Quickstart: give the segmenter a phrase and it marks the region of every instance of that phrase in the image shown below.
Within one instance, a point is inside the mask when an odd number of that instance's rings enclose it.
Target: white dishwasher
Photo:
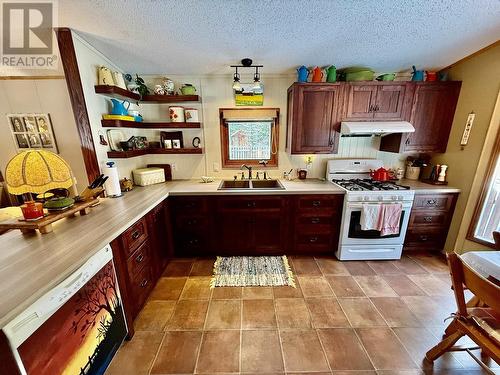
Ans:
[[[103,374],[127,334],[127,328],[113,262],[111,246],[107,245],[93,256],[82,266],[64,281],[44,295],[9,323],[2,329],[8,338],[21,373],[31,375],[57,375],[61,374],[92,375]]]

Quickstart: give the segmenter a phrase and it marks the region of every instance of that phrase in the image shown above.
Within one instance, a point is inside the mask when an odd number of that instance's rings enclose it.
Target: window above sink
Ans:
[[[279,127],[279,108],[261,108],[257,109],[239,108],[220,109],[221,148],[223,168],[238,168],[243,164],[250,166],[259,166],[259,162],[264,160],[269,167],[278,167]]]

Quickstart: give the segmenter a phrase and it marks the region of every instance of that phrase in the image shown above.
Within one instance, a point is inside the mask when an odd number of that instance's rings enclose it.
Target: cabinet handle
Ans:
[[[143,261],[144,257],[143,253],[142,255],[141,253],[140,255],[138,255],[135,259],[137,263],[141,263]]]
[[[319,207],[321,203],[320,201],[313,201],[312,204],[312,206],[317,207]]]
[[[329,146],[332,146],[334,143],[333,139],[331,137],[329,140]]]
[[[189,225],[193,225],[197,224],[197,220],[195,219],[191,219],[187,221],[188,226]]]
[[[318,237],[310,237],[309,240],[310,243],[314,243],[318,241]]]
[[[406,145],[409,145],[410,143],[410,138],[408,137],[405,142]]]
[[[148,280],[146,279],[145,279],[140,283],[140,287],[143,288],[148,284]]]
[[[256,202],[254,201],[250,202],[247,203],[247,207],[251,208],[256,206]]]
[[[316,224],[320,223],[320,219],[318,218],[312,218],[311,221],[312,224]]]
[[[422,241],[426,241],[428,240],[428,236],[426,235],[420,235],[420,240]]]
[[[427,201],[427,205],[433,206],[436,205],[437,201],[434,199],[430,199],[428,200]]]
[[[132,237],[133,240],[136,240],[138,237],[139,239],[140,233],[139,231],[134,231],[136,232],[133,232],[131,237]]]
[[[378,104],[376,105],[375,106],[374,111],[377,111],[375,112],[379,111],[380,108]]]
[[[424,217],[423,218],[424,222],[432,222],[432,216],[426,216]]]
[[[187,242],[191,245],[194,245],[198,243],[199,242],[198,239],[191,239]]]

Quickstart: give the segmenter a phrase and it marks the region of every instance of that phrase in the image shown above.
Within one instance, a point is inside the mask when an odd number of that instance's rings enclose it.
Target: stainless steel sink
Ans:
[[[263,190],[283,190],[285,189],[279,180],[225,180],[221,182],[217,190],[229,190],[240,189]]]
[[[225,180],[223,181],[222,181],[218,189],[220,190],[233,189],[246,189],[250,188],[250,181],[246,180]]]
[[[276,189],[283,190],[284,188],[280,181],[278,180],[252,180],[252,188],[255,189],[271,189],[275,190]]]

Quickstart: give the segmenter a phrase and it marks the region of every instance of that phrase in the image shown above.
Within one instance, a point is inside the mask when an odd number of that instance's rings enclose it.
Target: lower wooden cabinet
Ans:
[[[172,209],[171,214],[171,221],[173,225],[175,252],[176,256],[197,255],[245,255],[316,254],[320,253],[333,255],[338,242],[343,201],[343,195],[268,195],[250,196],[238,195],[224,196],[170,197]],[[197,209],[184,209],[188,206],[192,208],[194,202]]]
[[[291,253],[299,254],[320,253],[333,255],[338,245],[343,205],[343,195],[309,195],[305,196],[293,196],[293,240],[289,249]]]
[[[421,250],[425,250],[438,251],[443,249],[446,239],[458,196],[458,193],[443,193],[439,194],[419,194],[415,195],[404,245],[404,251]]]
[[[155,284],[163,272],[169,260],[173,255],[171,242],[172,236],[169,222],[170,218],[168,203],[164,201],[135,223],[130,226],[124,233],[111,242],[117,276],[124,307],[130,338],[134,335],[133,321],[141,310]]]

